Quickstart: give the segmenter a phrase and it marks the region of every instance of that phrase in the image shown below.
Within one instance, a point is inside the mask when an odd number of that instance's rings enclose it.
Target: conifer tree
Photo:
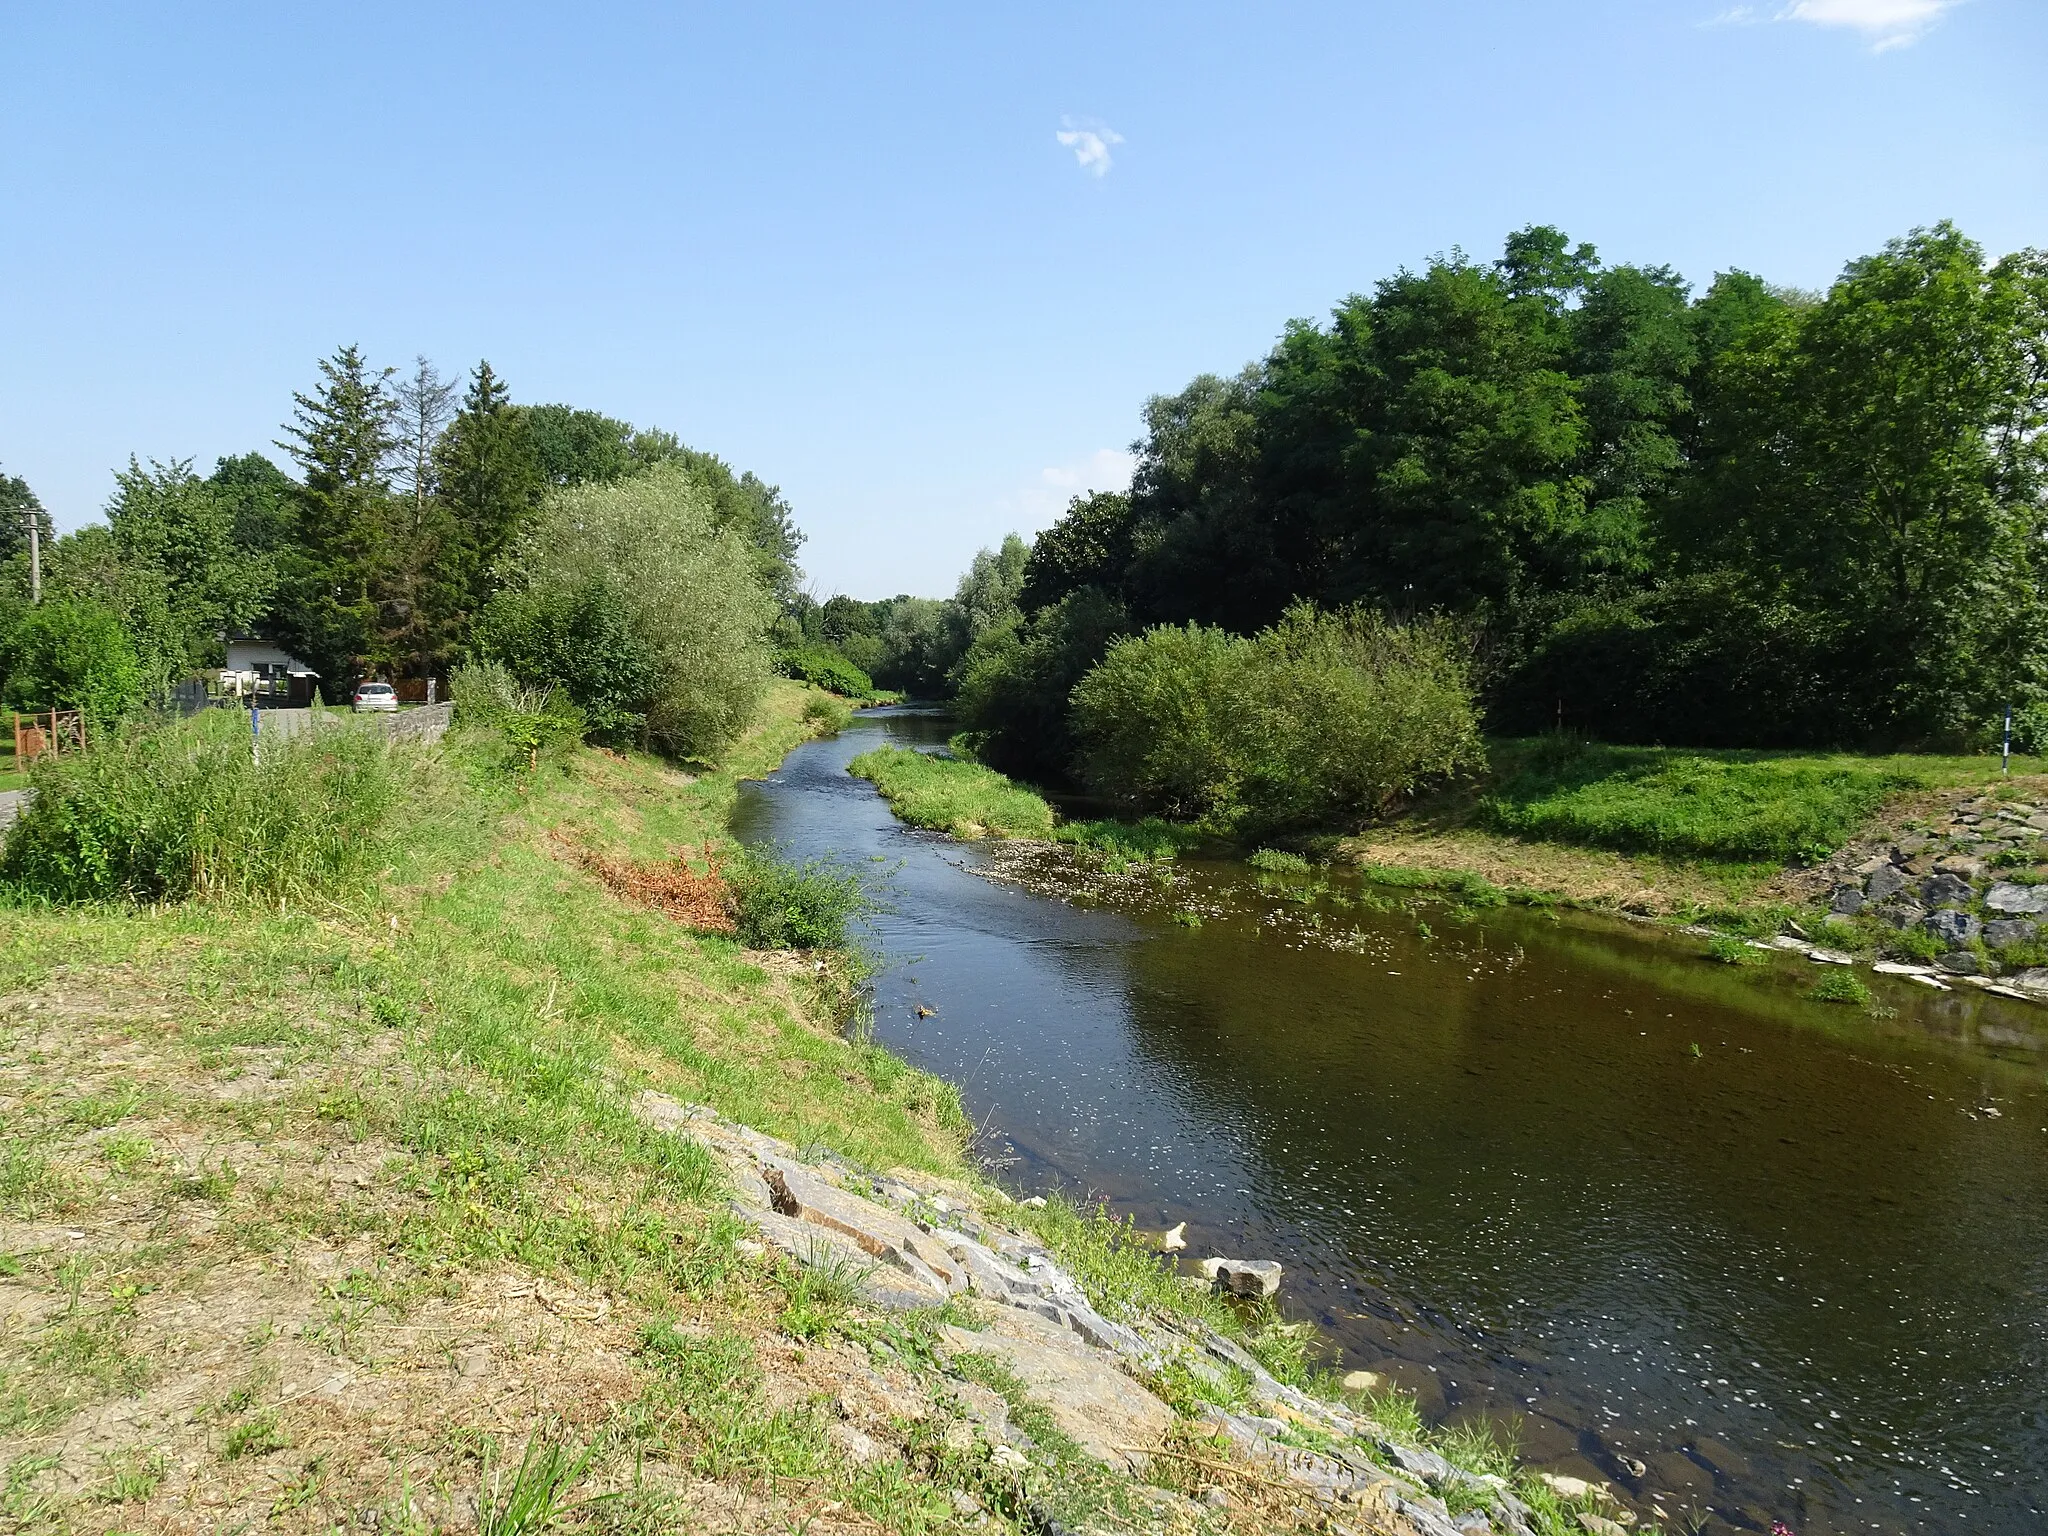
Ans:
[[[352,683],[382,661],[378,640],[380,568],[389,556],[391,505],[388,465],[396,443],[395,401],[388,385],[391,370],[372,370],[357,347],[349,344],[318,364],[323,379],[311,395],[294,394],[295,414],[280,444],[300,467],[298,540],[282,560],[276,637],[320,672],[330,702],[345,696]]]
[[[478,362],[461,407],[436,449],[435,460],[441,498],[447,508],[469,613],[481,608],[496,588],[494,568],[514,530],[536,511],[547,487],[524,409],[510,404],[507,388],[486,360]]]

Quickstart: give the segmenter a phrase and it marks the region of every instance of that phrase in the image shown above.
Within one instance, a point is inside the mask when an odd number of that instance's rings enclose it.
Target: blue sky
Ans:
[[[1489,256],[1512,227],[1554,222],[1616,261],[1668,262],[1700,284],[1730,265],[1807,287],[1908,228],[1950,216],[1995,253],[2048,242],[2048,11],[2042,0],[1438,0],[1429,4],[1184,4],[1170,5],[49,5],[0,6],[0,466],[30,480],[65,528],[95,516],[127,454],[198,459],[268,446],[318,357],[351,340],[388,365],[425,353],[452,370],[486,355],[524,401],[569,401],[670,430],[782,485],[810,538],[803,561],[819,593],[946,592],[976,547],[1047,524],[1076,489],[1121,484],[1144,397],[1261,355],[1291,316],[1316,315],[1390,271],[1454,246]]]

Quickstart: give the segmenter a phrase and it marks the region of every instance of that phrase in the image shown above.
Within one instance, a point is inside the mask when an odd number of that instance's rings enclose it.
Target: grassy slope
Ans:
[[[871,1476],[831,1454],[801,1380],[776,1381],[802,1364],[773,1322],[786,1300],[774,1270],[743,1261],[703,1156],[639,1128],[625,1101],[643,1083],[871,1163],[959,1172],[965,1127],[949,1087],[819,1025],[805,976],[619,904],[558,851],[562,839],[645,857],[720,834],[739,773],[765,771],[804,733],[801,689],[782,688],[728,770],[689,781],[654,763],[583,753],[484,797],[447,789],[376,891],[315,914],[209,907],[5,912],[0,937],[0,1264],[15,1321],[0,1343],[0,1447],[6,1516],[30,1526],[133,1529],[203,1507],[208,1519],[322,1528],[367,1506],[407,1529],[462,1522],[490,1457],[514,1459],[531,1433],[598,1445],[615,1483],[642,1457],[666,1472],[630,1498],[686,1513],[694,1475],[729,1481],[726,1516],[797,1518],[822,1488],[892,1527],[924,1529],[952,1518],[940,1491]],[[681,1318],[690,1336],[649,1358],[639,1330]],[[684,1389],[715,1342],[718,1390]]]
[[[765,772],[810,731],[806,689],[781,684],[724,770],[691,779],[650,760],[581,751],[514,778],[465,783],[450,769],[375,887],[308,913],[216,905],[0,912],[0,1289],[12,1321],[0,1338],[0,1509],[10,1528],[58,1531],[220,1526],[321,1530],[368,1520],[410,1534],[475,1524],[478,1505],[507,1506],[529,1447],[591,1451],[564,1489],[582,1527],[623,1532],[688,1527],[918,1532],[972,1526],[950,1490],[975,1492],[1002,1530],[1018,1530],[1030,1498],[1143,1518],[1146,1502],[1034,1429],[1051,1460],[1017,1481],[962,1438],[958,1384],[934,1368],[931,1317],[891,1321],[850,1311],[829,1280],[746,1254],[708,1156],[643,1128],[626,1107],[634,1090],[651,1085],[799,1143],[968,1180],[965,1123],[952,1088],[830,1027],[809,962],[749,953],[613,899],[569,854],[578,846],[641,859],[720,839],[740,777]],[[1245,1334],[1242,1317],[1179,1283],[1122,1228],[1057,1201],[1031,1218],[1113,1316],[1152,1307]],[[1246,1341],[1294,1380],[1309,1370],[1306,1334],[1282,1327]],[[828,1434],[835,1401],[888,1449],[868,1462]],[[1196,1464],[1160,1459],[1154,1477],[1192,1489]]]

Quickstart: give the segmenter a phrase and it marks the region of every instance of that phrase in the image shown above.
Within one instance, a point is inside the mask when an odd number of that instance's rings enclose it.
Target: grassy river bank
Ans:
[[[693,777],[654,760],[585,749],[544,754],[533,772],[490,770],[455,746],[428,762],[386,867],[358,888],[314,901],[7,907],[0,930],[0,1278],[12,1320],[0,1346],[0,1501],[13,1528],[57,1531],[211,1526],[483,1531],[713,1529],[1318,1528],[1325,1507],[1252,1467],[1198,1415],[1251,1402],[1243,1373],[1161,1368],[1147,1384],[1184,1416],[1136,1478],[1084,1456],[1016,1376],[975,1354],[935,1349],[940,1329],[980,1327],[972,1301],[893,1317],[867,1305],[849,1275],[764,1251],[732,1208],[725,1170],[699,1143],[654,1129],[633,1107],[647,1094],[702,1105],[831,1165],[879,1169],[990,1207],[1042,1240],[1105,1317],[1219,1331],[1283,1382],[1329,1393],[1305,1331],[1188,1286],[1117,1224],[1070,1206],[1012,1207],[975,1172],[957,1092],[848,1031],[844,962],[746,948],[648,906],[643,876],[718,852],[735,790],[833,718],[807,689],[783,683],[722,768]],[[1513,1472],[1493,1436],[1469,1426],[1432,1442],[1474,1473]],[[1348,1405],[1417,1445],[1430,1440],[1405,1398],[1350,1395]],[[1523,1489],[1539,1531],[1565,1532],[1579,1504],[1532,1480]],[[982,1429],[990,1411],[1025,1429],[1032,1454],[1004,1459]]]
[[[1937,949],[1923,929],[1858,898],[1849,912],[1834,911],[1845,882],[1862,888],[1874,863],[1895,858],[1909,890],[1950,863],[1978,888],[1953,905],[1980,906],[1987,882],[2048,882],[2048,846],[2025,820],[2048,795],[2048,763],[2015,757],[2008,775],[1997,757],[1811,754],[1624,748],[1537,739],[1493,742],[1490,771],[1436,792],[1358,830],[1260,835],[1235,826],[1062,820],[1043,797],[980,764],[889,748],[855,759],[851,771],[874,782],[902,820],[955,835],[1053,839],[1113,861],[1163,858],[1200,846],[1281,864],[1344,863],[1382,885],[1465,905],[1569,906],[1720,930],[1734,936],[1810,935],[1845,953],[1912,963],[1935,959]],[[1961,941],[1988,973],[2040,964],[2047,957],[2032,936],[1993,955],[1973,930]],[[1979,835],[2007,821],[2017,825],[2018,840]]]

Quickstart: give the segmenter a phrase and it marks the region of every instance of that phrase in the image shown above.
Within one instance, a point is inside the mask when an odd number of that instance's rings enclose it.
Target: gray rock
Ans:
[[[1879,903],[1887,900],[1901,892],[1906,885],[1906,875],[1896,866],[1888,862],[1872,872],[1865,886],[1866,899],[1872,903]]]
[[[1920,895],[1925,905],[1932,907],[1953,906],[1963,904],[1971,898],[1972,890],[1969,881],[1954,873],[1942,870],[1922,882]]]
[[[1973,882],[1983,879],[1986,873],[1986,864],[1980,859],[1957,855],[1937,860],[1935,867],[1937,874],[1948,874],[1956,876],[1966,882]]]
[[[1160,1443],[1179,1422],[1173,1411],[1119,1369],[1113,1356],[1090,1348],[1058,1326],[1013,1309],[993,1309],[985,1330],[974,1332],[947,1324],[940,1335],[953,1352],[995,1355],[1015,1373],[1040,1401],[1056,1424],[1091,1458],[1113,1467],[1143,1466],[1135,1447]]]
[[[2048,967],[2039,967],[2026,970],[2007,978],[2007,984],[2027,995],[2040,998],[2048,998]]]
[[[1960,950],[1939,957],[1936,962],[1937,966],[1948,974],[1962,976],[1977,976],[1983,973],[1983,964],[1972,951]]]
[[[1981,921],[1973,915],[1950,910],[1931,912],[1922,921],[1921,927],[1957,950],[1977,939],[1981,932]]]
[[[1983,938],[1990,948],[1999,949],[2032,944],[2038,935],[2038,924],[2026,919],[2004,919],[1987,922],[1983,930]]]
[[[2048,911],[2048,885],[2034,886],[2000,882],[1993,885],[1985,898],[1985,905],[1992,911],[2017,915],[2038,915]]]
[[[1830,911],[1832,915],[1849,916],[1858,912],[1864,904],[1865,893],[1854,884],[1844,883],[1834,887],[1830,894]]]
[[[1895,901],[1880,909],[1879,916],[1890,925],[1901,930],[1917,926],[1925,916],[1925,910],[1910,901]]]
[[[1269,1297],[1277,1293],[1284,1268],[1275,1260],[1225,1260],[1217,1263],[1215,1277],[1218,1285],[1228,1293],[1239,1296],[1257,1298]]]

